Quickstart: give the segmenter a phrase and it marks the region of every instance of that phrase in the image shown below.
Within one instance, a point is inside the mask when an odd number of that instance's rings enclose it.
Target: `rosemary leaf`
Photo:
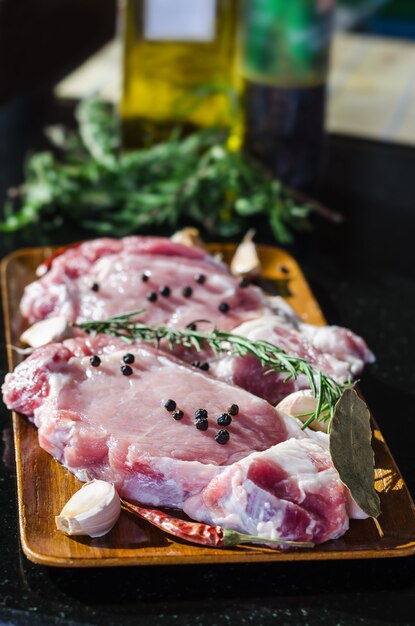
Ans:
[[[166,339],[170,350],[173,350],[175,345],[180,345],[200,351],[205,347],[210,347],[217,356],[230,353],[243,357],[252,355],[271,371],[289,374],[286,379],[297,378],[300,373],[306,376],[317,402],[315,411],[311,413],[302,428],[309,426],[314,419],[324,422],[333,418],[335,406],[345,390],[352,387],[353,383],[340,384],[332,378],[315,369],[313,365],[308,361],[295,355],[290,355],[280,348],[265,341],[256,341],[228,332],[215,329],[209,332],[201,332],[187,327],[179,330],[170,328],[166,326],[150,326],[140,322],[139,317],[143,309],[97,321],[91,321],[73,325],[89,333],[102,333],[122,337],[128,340],[140,339],[154,344],[158,347],[161,340]]]

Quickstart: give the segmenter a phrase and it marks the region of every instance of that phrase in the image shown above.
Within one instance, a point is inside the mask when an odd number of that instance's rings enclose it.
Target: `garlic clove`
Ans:
[[[171,236],[171,240],[177,243],[192,247],[197,247],[204,250],[207,250],[206,246],[204,242],[200,236],[199,230],[193,227],[186,227],[175,233]]]
[[[276,405],[276,409],[305,423],[308,418],[307,414],[315,411],[318,401],[311,390],[301,390],[291,393]],[[314,420],[309,427],[313,430],[318,431],[327,432],[328,422],[321,422]]]
[[[93,538],[102,536],[109,532],[113,527],[118,519],[121,511],[121,504],[119,496],[113,485],[105,481],[99,480],[93,480],[84,485],[80,490],[76,492],[64,506],[59,516],[55,516],[55,520],[57,528],[69,535],[88,535]]]
[[[69,335],[69,326],[67,320],[62,316],[56,316],[35,323],[20,335],[20,341],[32,347],[36,348],[48,343],[55,341],[59,341]]]
[[[231,261],[230,265],[231,273],[234,275],[247,278],[252,278],[258,276],[261,271],[261,265],[253,238],[255,234],[255,230],[251,229],[246,234],[242,241],[237,248]]]

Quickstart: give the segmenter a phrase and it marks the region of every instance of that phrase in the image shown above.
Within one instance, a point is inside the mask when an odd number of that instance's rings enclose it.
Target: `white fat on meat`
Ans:
[[[311,390],[300,390],[289,395],[280,402],[276,407],[279,412],[303,422],[308,418],[303,415],[315,412],[318,401]],[[309,428],[306,429],[310,437],[317,441],[328,450],[329,448],[329,437],[326,435],[328,422],[320,422],[314,419]],[[345,485],[346,493],[346,505],[349,518],[354,519],[365,519],[369,517],[354,500],[349,490]],[[315,431],[313,434],[309,431]]]
[[[189,516],[205,523],[217,525],[273,540],[311,541],[317,544],[341,536],[348,528],[348,517],[346,505],[346,492],[331,461],[328,451],[317,442],[309,438],[297,439],[292,438],[262,452],[254,453],[226,468],[222,469],[202,491],[186,500],[183,509]]]

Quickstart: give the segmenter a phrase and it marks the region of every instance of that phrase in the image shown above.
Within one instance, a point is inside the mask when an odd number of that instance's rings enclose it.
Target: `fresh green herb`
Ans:
[[[352,383],[340,384],[332,378],[316,370],[312,364],[307,360],[294,355],[290,355],[280,348],[266,341],[253,341],[247,338],[231,333],[215,329],[209,332],[201,332],[189,327],[179,330],[163,326],[149,326],[141,323],[138,316],[144,311],[140,310],[129,313],[119,315],[100,321],[91,321],[74,325],[87,332],[102,333],[117,336],[127,341],[131,341],[138,338],[151,343],[155,343],[158,347],[162,340],[166,340],[171,351],[176,344],[198,351],[209,346],[217,356],[225,353],[230,353],[243,357],[251,354],[260,361],[262,366],[267,367],[269,372],[274,371],[286,374],[285,381],[297,378],[299,374],[305,375],[317,401],[315,412],[309,414],[303,428],[307,427],[315,419],[322,421],[329,421],[329,426],[333,417],[336,403],[342,395],[343,391],[351,387]]]
[[[28,160],[25,184],[12,194],[20,198],[20,208],[15,212],[11,201],[7,204],[4,222],[0,224],[0,231],[12,232],[34,226],[50,230],[69,225],[95,235],[125,236],[132,233],[159,232],[167,234],[184,225],[196,225],[207,235],[226,238],[237,236],[248,229],[250,220],[263,216],[267,218],[275,238],[283,243],[292,240],[292,229],[306,227],[310,208],[316,208],[316,203],[306,200],[271,177],[245,155],[228,149],[225,136],[214,130],[206,130],[184,137],[175,131],[167,141],[145,148],[129,152],[121,152],[120,129],[113,111],[95,98],[81,103],[77,110],[78,132],[70,132],[61,127],[49,129],[49,138],[60,151],[60,158],[50,151],[35,154]]]

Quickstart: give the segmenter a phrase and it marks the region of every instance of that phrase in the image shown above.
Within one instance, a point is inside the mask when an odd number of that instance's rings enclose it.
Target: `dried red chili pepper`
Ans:
[[[171,535],[190,542],[213,547],[230,547],[245,543],[259,544],[269,547],[281,548],[282,547],[311,548],[315,545],[310,542],[301,542],[285,540],[271,540],[216,526],[195,522],[188,521],[176,518],[161,511],[156,509],[149,509],[134,505],[127,501],[122,500],[123,507],[127,510]]]
[[[149,522],[162,530],[179,538],[201,544],[218,547],[223,545],[223,532],[220,526],[212,526],[201,523],[190,522],[173,517],[157,509],[149,509],[134,505],[122,499],[124,508]]]

